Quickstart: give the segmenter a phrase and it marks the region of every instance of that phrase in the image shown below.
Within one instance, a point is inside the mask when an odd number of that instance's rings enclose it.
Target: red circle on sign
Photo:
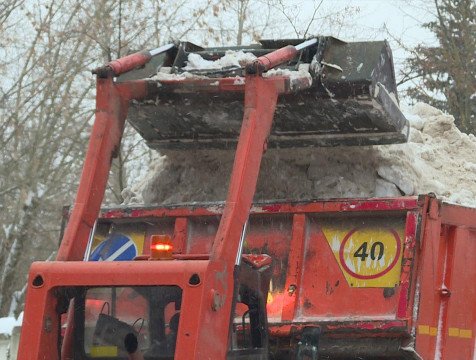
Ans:
[[[391,228],[387,228],[388,231],[391,232],[395,239],[397,244],[397,249],[396,253],[395,258],[389,266],[384,270],[376,274],[370,275],[361,275],[356,273],[349,268],[346,264],[344,258],[344,248],[347,242],[352,235],[357,231],[362,229],[364,227],[360,227],[352,230],[345,236],[339,250],[339,257],[341,264],[345,271],[349,273],[352,276],[358,279],[363,279],[365,280],[370,279],[374,279],[382,276],[389,272],[397,263],[400,255],[401,249],[401,241],[397,233]]]

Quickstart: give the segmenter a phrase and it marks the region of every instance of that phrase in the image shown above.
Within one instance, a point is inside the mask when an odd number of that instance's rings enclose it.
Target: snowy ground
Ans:
[[[474,157],[476,150],[476,137],[459,132],[454,123],[454,118],[426,104],[421,103],[408,110],[406,115],[411,124],[409,143],[381,146],[269,150],[263,158],[254,201],[275,199],[294,200],[339,198],[388,197],[417,195],[433,192],[439,197],[450,202],[476,207],[476,161]],[[160,203],[165,204],[200,201],[225,201],[234,155],[233,151],[196,151],[192,152],[172,152],[163,154],[150,164],[150,169],[147,175],[132,187],[124,190],[123,194],[126,203]]]

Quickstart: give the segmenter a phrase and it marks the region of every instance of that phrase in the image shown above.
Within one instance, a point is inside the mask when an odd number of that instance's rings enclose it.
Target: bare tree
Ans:
[[[0,220],[2,226],[0,248],[0,315],[6,315],[17,311],[16,307],[10,308],[12,291],[24,288],[25,274],[24,263],[29,264],[33,258],[46,259],[55,248],[59,225],[58,219],[60,202],[71,197],[70,190],[79,171],[78,158],[83,153],[85,138],[81,136],[88,126],[92,113],[90,106],[85,106],[90,95],[92,83],[81,78],[84,67],[88,65],[92,43],[82,35],[81,26],[74,21],[82,9],[76,4],[51,0],[47,5],[25,4],[15,7],[11,13],[11,20],[22,14],[29,20],[26,31],[29,36],[28,42],[14,48],[7,58],[5,67],[10,71],[2,83],[8,85],[3,90],[5,99],[1,110],[0,143],[0,172],[2,179],[0,186],[0,202],[2,209]],[[10,25],[8,17],[3,24]],[[8,31],[1,35],[11,36]]]
[[[290,29],[291,33],[287,36],[293,36],[299,38],[306,38],[312,35],[332,35],[338,37],[351,18],[361,10],[357,7],[346,4],[338,5],[334,2],[323,0],[314,0],[307,2],[305,8],[302,3],[296,1],[272,0],[267,0],[267,5],[278,12],[278,23],[283,27]]]
[[[25,0],[5,0],[0,6],[0,40],[3,46],[0,50],[0,201],[0,316],[16,313],[22,308],[24,286],[31,261],[47,259],[57,249],[62,205],[73,203],[94,112],[94,80],[89,70],[103,63],[126,54],[129,50],[155,47],[170,39],[185,36],[193,32],[199,33],[206,23],[205,17],[213,2],[207,0],[191,5],[184,0],[180,3],[165,0],[137,1],[125,0],[117,1],[107,0],[78,2],[71,0],[41,0],[37,2]],[[120,193],[130,174],[128,167],[131,159],[138,163],[143,157],[131,151],[142,146],[133,135],[126,133],[117,169],[112,171],[118,185],[110,185],[121,202]]]

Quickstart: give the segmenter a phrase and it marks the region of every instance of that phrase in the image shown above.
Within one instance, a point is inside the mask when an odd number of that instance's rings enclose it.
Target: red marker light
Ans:
[[[158,243],[153,245],[152,244],[151,249],[158,251],[168,251],[173,250],[173,246],[170,244],[162,243]]]
[[[172,259],[173,246],[171,237],[168,235],[151,235],[151,253],[150,260],[167,260]]]

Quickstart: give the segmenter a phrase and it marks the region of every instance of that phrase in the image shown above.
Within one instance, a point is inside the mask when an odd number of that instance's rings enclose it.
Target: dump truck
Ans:
[[[74,206],[66,212],[67,224],[56,261],[34,263],[30,270],[18,359],[435,359],[468,360],[476,357],[476,261],[476,209],[446,203],[429,194],[418,197],[284,201],[253,201],[261,161],[269,146],[291,152],[298,147],[353,146],[404,143],[408,137],[408,122],[399,109],[391,52],[387,42],[346,43],[330,37],[317,37],[306,40],[271,40],[247,47],[232,48],[252,53],[256,58],[244,65],[210,69],[187,70],[187,60],[192,53],[212,62],[225,56],[228,48],[204,48],[185,42],[170,44],[154,50],[133,54],[96,69],[97,81],[96,117]],[[236,152],[226,202],[212,203],[126,205],[101,209],[111,162],[117,153],[126,118],[153,149],[172,151],[195,151],[201,149],[228,149]],[[158,67],[166,68],[169,76],[153,77]]]

